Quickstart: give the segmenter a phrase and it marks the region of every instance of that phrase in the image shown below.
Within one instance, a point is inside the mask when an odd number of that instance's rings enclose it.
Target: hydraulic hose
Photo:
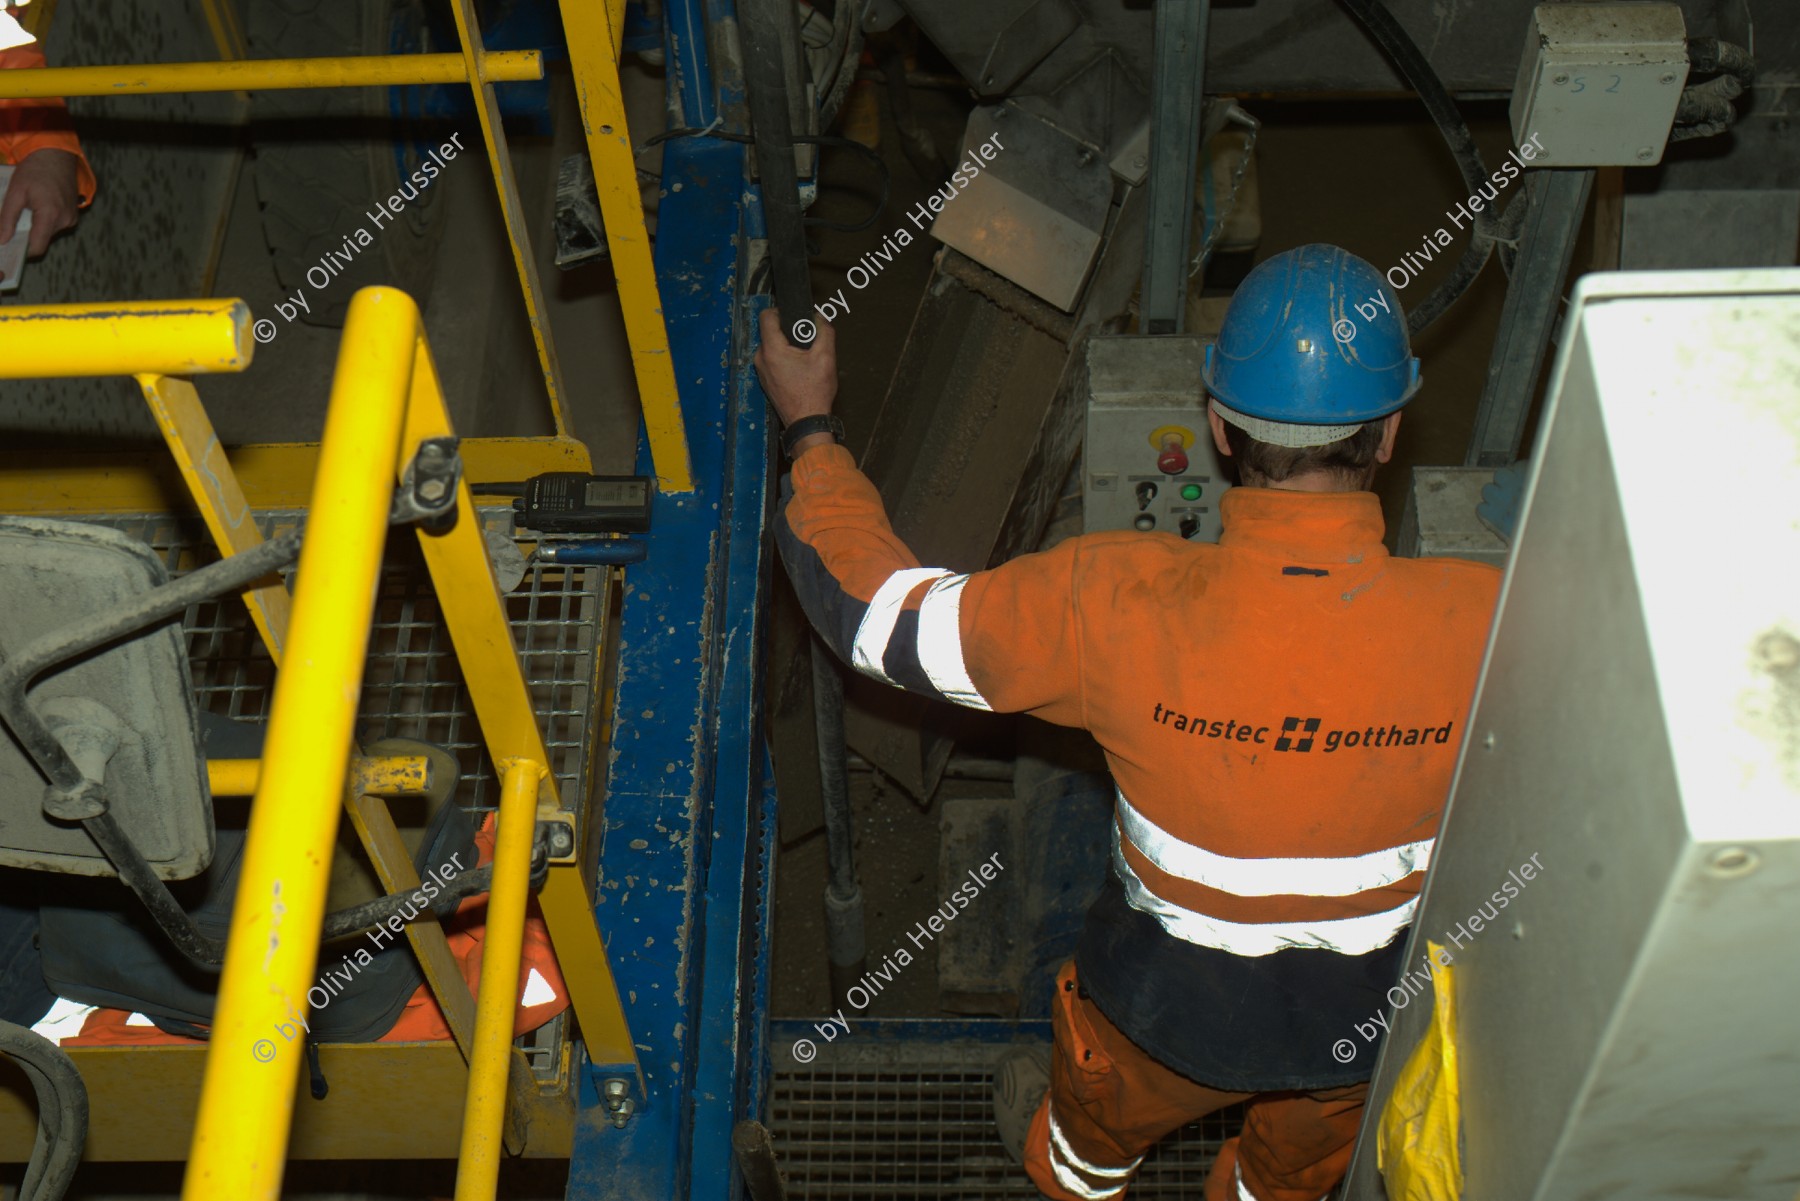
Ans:
[[[817,128],[822,132],[828,130],[839,111],[857,72],[864,43],[864,34],[858,0],[837,0],[834,22],[833,45],[841,43],[836,70],[819,101],[819,122]]]
[[[1448,145],[1470,194],[1489,177],[1471,132],[1446,87],[1412,39],[1379,0],[1340,0],[1346,10],[1359,22],[1393,62],[1398,71],[1416,91]],[[1493,235],[1478,217],[1468,244],[1449,278],[1408,314],[1409,331],[1415,338],[1438,319],[1464,294],[1481,272],[1494,248]]]
[[[754,148],[775,297],[791,344],[801,348],[809,347],[816,335],[794,149],[795,141],[784,61],[784,43],[799,52],[793,0],[741,0],[739,9],[744,49],[744,70],[754,137]]]
[[[866,969],[866,945],[863,898],[855,865],[853,819],[849,800],[843,681],[834,656],[821,639],[814,639],[811,659],[822,800],[826,830],[829,878],[825,894],[828,972],[834,1005],[841,1009],[848,1005],[847,990],[860,980]]]
[[[82,1158],[89,1121],[89,1103],[85,1085],[71,1058],[51,1041],[22,1026],[0,1021],[0,1052],[14,1060],[31,1081],[39,1108],[39,1124],[19,1194],[19,1201],[60,1201],[71,1184]]]

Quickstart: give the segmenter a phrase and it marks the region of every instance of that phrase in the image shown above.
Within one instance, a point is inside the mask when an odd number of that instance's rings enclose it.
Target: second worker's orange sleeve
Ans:
[[[55,98],[0,99],[0,160],[15,166],[37,150],[54,149],[69,152],[78,158],[77,188],[83,208],[91,204],[97,185],[96,178],[83,152],[65,103]],[[44,68],[47,64],[42,51],[35,44],[0,50],[0,69]]]

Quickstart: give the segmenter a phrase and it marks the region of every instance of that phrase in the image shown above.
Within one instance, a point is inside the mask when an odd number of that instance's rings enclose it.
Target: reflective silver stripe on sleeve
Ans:
[[[1348,896],[1390,885],[1428,867],[1434,840],[1428,839],[1356,856],[1337,858],[1235,858],[1217,854],[1171,835],[1136,809],[1121,790],[1117,791],[1117,821],[1125,836],[1153,865],[1166,874],[1238,896],[1251,897],[1282,895],[1323,896]]]
[[[1411,922],[1419,900],[1415,896],[1397,908],[1357,917],[1306,922],[1238,923],[1213,918],[1173,904],[1153,893],[1133,870],[1122,851],[1121,836],[1115,822],[1112,851],[1113,866],[1123,884],[1127,902],[1133,908],[1154,918],[1169,935],[1190,943],[1248,957],[1259,957],[1287,949],[1322,949],[1348,955],[1363,955],[1388,945]]]
[[[991,706],[975,686],[968,674],[963,654],[960,626],[960,597],[970,576],[962,574],[949,576],[933,584],[922,600],[919,616],[918,656],[922,667],[934,687],[948,699],[968,707],[991,712]]]
[[[1141,1157],[1125,1168],[1103,1168],[1089,1163],[1074,1153],[1057,1123],[1053,1106],[1049,1116],[1050,1138],[1051,1142],[1049,1160],[1053,1175],[1060,1186],[1086,1201],[1101,1201],[1121,1195],[1127,1186],[1128,1180],[1141,1161]],[[1104,1180],[1118,1180],[1116,1184],[1098,1187],[1083,1179],[1083,1175]]]
[[[896,623],[907,595],[922,582],[946,576],[949,572],[940,568],[911,568],[894,572],[878,589],[860,623],[853,643],[853,664],[859,671],[890,685],[895,682],[885,673],[884,658]]]

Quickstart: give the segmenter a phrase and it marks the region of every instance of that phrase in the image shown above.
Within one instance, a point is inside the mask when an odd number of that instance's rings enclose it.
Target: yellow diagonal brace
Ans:
[[[528,322],[534,338],[558,436],[567,434],[570,427],[566,406],[567,401],[544,298],[545,294],[523,213],[504,130],[491,82],[498,78],[486,68],[491,56],[484,52],[472,0],[453,0],[452,5],[479,122],[494,177],[504,221],[521,284]]]
[[[619,48],[611,13],[591,0],[562,0],[561,7],[572,71],[632,357],[652,460],[662,492],[687,492],[693,489],[690,454],[643,208],[618,72]]]
[[[248,503],[193,385],[184,379],[155,375],[138,375],[138,383],[208,529],[223,556],[228,557],[254,548],[263,541]],[[245,590],[242,597],[275,665],[281,665],[291,601],[286,585],[276,578]]]
[[[469,489],[459,482],[456,520],[442,532],[420,529],[418,537],[491,760],[497,764],[511,760],[550,763]],[[575,1013],[594,1062],[637,1064],[636,1051],[623,1012],[618,990],[577,865],[554,865],[541,895],[541,905]],[[422,440],[451,433],[429,348],[420,340],[413,375],[413,394],[402,438],[400,470]],[[538,809],[553,811],[561,809],[556,778],[547,772],[538,788]]]

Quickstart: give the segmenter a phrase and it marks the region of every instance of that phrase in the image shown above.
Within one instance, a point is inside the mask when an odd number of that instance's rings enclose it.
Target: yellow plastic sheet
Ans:
[[[1404,1065],[1381,1116],[1377,1158],[1391,1201],[1461,1201],[1464,1182],[1460,1159],[1460,1107],[1452,969],[1440,945],[1427,942],[1434,989],[1434,1007],[1429,1028]]]

